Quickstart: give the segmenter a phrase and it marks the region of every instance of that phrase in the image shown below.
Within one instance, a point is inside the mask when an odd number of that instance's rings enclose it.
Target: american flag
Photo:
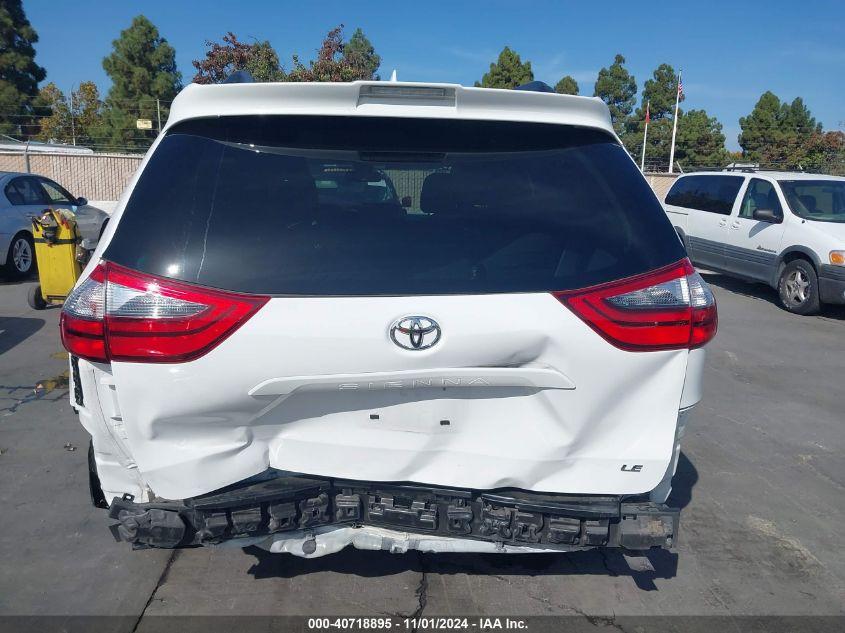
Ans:
[[[678,85],[678,96],[679,98],[683,96],[684,96],[683,84],[682,83],[681,75],[679,72]]]
[[[645,114],[645,122],[648,123],[650,122],[650,100],[647,104]]]

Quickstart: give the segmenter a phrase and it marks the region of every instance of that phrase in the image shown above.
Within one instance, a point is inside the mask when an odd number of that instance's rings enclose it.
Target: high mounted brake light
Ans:
[[[268,301],[269,297],[240,294],[200,287],[127,269],[104,261],[68,297],[61,314],[61,331],[63,344],[71,354],[94,361],[107,362],[112,360],[136,362],[183,362],[199,358],[220,343],[244,323]]]
[[[717,308],[712,292],[686,258],[674,264],[642,275],[581,290],[552,293],[599,334],[618,348],[633,351],[649,351],[700,347],[713,339],[717,329]]]
[[[358,105],[366,103],[379,103],[386,104],[395,102],[406,103],[410,105],[418,104],[455,106],[456,94],[454,87],[392,85],[388,84],[382,85],[365,84],[360,87]]]

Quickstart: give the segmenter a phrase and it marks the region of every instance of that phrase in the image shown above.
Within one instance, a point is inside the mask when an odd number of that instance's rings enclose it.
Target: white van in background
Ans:
[[[690,173],[679,177],[666,195],[664,208],[687,249],[690,259],[698,266],[752,281],[763,282],[778,290],[781,305],[789,311],[800,314],[818,313],[821,303],[845,304],[845,178],[806,173],[759,171],[748,169],[741,172],[730,171]]]

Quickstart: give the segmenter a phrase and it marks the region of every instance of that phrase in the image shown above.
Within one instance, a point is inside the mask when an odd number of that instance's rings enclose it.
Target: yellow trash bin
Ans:
[[[46,209],[39,217],[32,219],[32,228],[39,279],[39,285],[31,288],[28,297],[29,305],[35,309],[43,309],[50,303],[63,303],[81,274],[81,266],[77,258],[77,246],[80,240],[74,215],[70,211]]]

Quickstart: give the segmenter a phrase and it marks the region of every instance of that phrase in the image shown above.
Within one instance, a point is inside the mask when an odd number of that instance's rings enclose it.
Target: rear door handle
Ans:
[[[741,223],[737,220],[736,220],[731,223],[731,229],[739,229],[741,225]]]
[[[725,219],[721,219],[718,224],[719,224],[720,227],[725,227],[727,223],[727,220]]]

